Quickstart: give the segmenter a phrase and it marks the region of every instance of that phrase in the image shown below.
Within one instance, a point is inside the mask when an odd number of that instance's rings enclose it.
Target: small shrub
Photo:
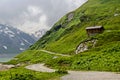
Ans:
[[[13,76],[11,76],[10,80],[39,80],[31,74],[16,74]]]
[[[62,74],[68,74],[68,70],[67,72],[65,68],[61,68],[56,71],[55,72],[55,73]]]

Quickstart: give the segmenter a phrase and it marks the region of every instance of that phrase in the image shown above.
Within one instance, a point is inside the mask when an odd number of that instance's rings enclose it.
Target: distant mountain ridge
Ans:
[[[46,32],[48,30],[43,29],[41,30],[35,31],[34,33],[30,34],[35,40],[39,40]]]
[[[23,51],[29,47],[29,46],[35,42],[35,41],[30,35],[19,30],[11,26],[7,25],[0,24],[0,53],[18,53]]]

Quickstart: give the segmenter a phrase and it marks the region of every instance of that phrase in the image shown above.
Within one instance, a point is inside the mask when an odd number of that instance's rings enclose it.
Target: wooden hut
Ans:
[[[88,36],[92,36],[103,32],[104,31],[104,27],[102,26],[95,26],[93,27],[88,27],[87,26],[86,31],[88,35]]]

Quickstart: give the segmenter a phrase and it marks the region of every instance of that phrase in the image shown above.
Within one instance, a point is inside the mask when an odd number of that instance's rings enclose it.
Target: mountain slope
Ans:
[[[97,25],[103,25],[106,31],[109,30],[120,30],[120,26],[119,28],[120,22],[120,0],[88,0],[88,2],[81,7],[74,11],[69,13],[62,18],[53,26],[51,30],[46,33],[40,40],[33,45],[30,49],[39,49],[43,48],[52,51],[57,52],[70,54],[75,52],[76,47],[83,41],[88,38],[88,37],[85,30],[86,27]],[[108,34],[107,32],[106,34]]]
[[[1,24],[0,25],[0,52],[1,54],[6,53],[17,53],[21,52],[26,49],[32,44],[36,41],[29,35],[17,29],[10,26],[5,25]]]
[[[16,57],[19,60],[12,60],[8,63],[12,63],[15,64],[24,62],[25,63],[29,61],[31,63],[38,63],[43,62],[48,66],[55,68],[61,69],[61,68],[77,70],[83,70],[102,71],[116,71],[120,72],[120,24],[120,0],[88,0],[83,6],[74,11],[67,14],[60,19],[44,36],[29,48],[29,50],[28,50]],[[68,54],[75,54],[76,49],[79,44],[86,42],[87,42],[88,50],[79,54],[73,55],[68,56],[70,57],[64,57],[53,55],[51,56],[48,52],[47,54],[42,52],[41,49],[44,49],[52,52]],[[103,25],[105,29],[103,33],[95,35],[95,36],[88,37],[88,36],[85,29],[90,26],[100,26],[98,25]],[[90,43],[94,40],[95,40],[95,44],[93,48],[92,44],[93,46],[93,43]],[[44,59],[43,57],[44,55]]]

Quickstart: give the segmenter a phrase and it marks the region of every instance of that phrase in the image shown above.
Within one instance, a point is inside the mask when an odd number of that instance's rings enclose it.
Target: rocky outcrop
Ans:
[[[92,40],[88,40],[81,43],[79,45],[76,49],[75,53],[77,54],[88,50],[89,49],[95,47],[95,45],[97,41],[98,40],[94,39]]]
[[[70,13],[69,13],[67,17],[68,17],[68,22],[72,20],[74,16],[74,13],[72,12]]]
[[[14,68],[16,66],[14,65],[8,65],[0,64],[0,71],[7,70],[11,68]]]

